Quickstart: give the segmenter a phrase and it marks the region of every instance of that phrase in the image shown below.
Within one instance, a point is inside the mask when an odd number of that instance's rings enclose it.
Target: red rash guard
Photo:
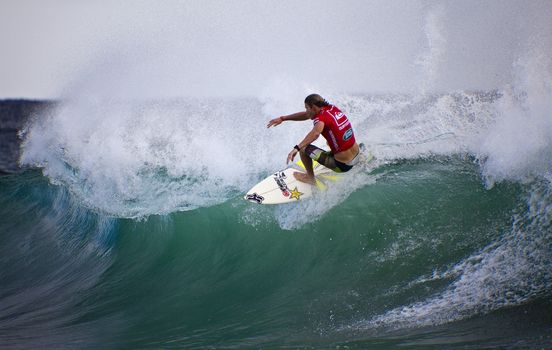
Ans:
[[[320,121],[324,123],[324,128],[322,132],[323,137],[327,140],[333,154],[345,151],[352,147],[356,143],[351,124],[345,114],[344,114],[336,107],[332,105],[321,108],[320,112],[312,118],[314,125]]]

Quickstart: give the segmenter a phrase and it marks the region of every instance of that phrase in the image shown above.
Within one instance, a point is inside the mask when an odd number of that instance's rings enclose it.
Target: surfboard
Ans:
[[[245,194],[244,199],[254,203],[266,205],[290,203],[308,199],[312,197],[315,191],[328,189],[332,182],[340,181],[349,173],[337,173],[313,160],[313,168],[316,180],[316,185],[312,185],[299,181],[294,177],[293,172],[299,172],[306,173],[304,165],[301,161],[298,161],[286,169],[280,170],[267,177],[254,186]],[[371,161],[374,157],[370,154],[361,154],[362,158],[361,162]]]

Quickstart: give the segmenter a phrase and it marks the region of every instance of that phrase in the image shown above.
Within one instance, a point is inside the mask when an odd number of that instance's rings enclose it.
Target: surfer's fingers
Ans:
[[[291,160],[292,162],[295,156],[295,153],[293,151],[289,153],[287,159],[287,165]]]
[[[276,118],[271,120],[270,120],[267,126],[267,128],[271,127],[272,126],[276,126],[280,124],[281,122],[282,121],[278,118]]]

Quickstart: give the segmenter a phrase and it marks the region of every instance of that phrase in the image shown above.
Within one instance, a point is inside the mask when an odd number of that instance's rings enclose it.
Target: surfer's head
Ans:
[[[317,94],[309,94],[305,99],[305,104],[306,108],[307,106],[311,108],[315,106],[320,108],[331,105],[323,98],[323,97]]]

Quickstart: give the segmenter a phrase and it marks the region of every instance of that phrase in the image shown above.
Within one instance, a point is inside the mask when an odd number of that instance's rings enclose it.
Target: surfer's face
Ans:
[[[310,112],[316,114],[320,111],[320,107],[315,106],[317,105],[312,105],[312,106],[305,103],[305,108],[307,112]]]

